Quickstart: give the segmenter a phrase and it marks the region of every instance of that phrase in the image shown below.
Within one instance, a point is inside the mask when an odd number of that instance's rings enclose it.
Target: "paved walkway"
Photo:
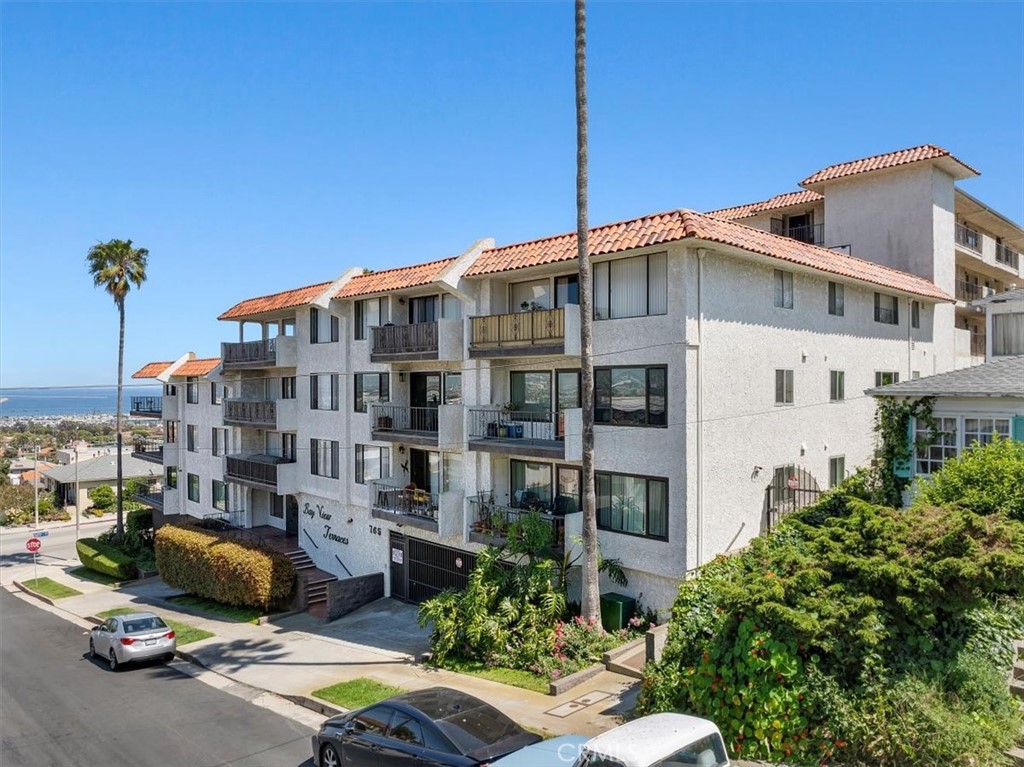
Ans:
[[[416,624],[416,607],[388,599],[380,600],[329,624],[322,624],[305,614],[287,616],[259,626],[189,613],[166,600],[179,593],[157,578],[115,588],[93,583],[68,574],[79,563],[69,563],[64,567],[46,567],[45,576],[81,591],[82,595],[56,600],[53,610],[84,626],[88,618],[117,607],[136,606],[212,632],[215,636],[180,648],[183,656],[231,681],[294,699],[307,698],[315,690],[358,677],[368,677],[408,690],[440,685],[455,687],[495,704],[520,724],[549,735],[568,734],[594,735],[619,724],[621,714],[632,708],[638,686],[637,680],[605,671],[561,696],[548,696],[474,677],[424,667],[413,660],[428,647],[428,637]],[[4,583],[31,579],[31,565],[15,565],[4,573]]]

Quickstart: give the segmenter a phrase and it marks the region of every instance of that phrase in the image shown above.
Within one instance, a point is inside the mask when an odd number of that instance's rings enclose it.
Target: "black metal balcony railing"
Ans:
[[[490,499],[490,494],[482,494],[468,498],[471,509],[472,531],[499,540],[506,540],[510,524],[532,513],[537,513],[540,520],[549,525],[552,531],[552,548],[560,550],[564,548],[565,528],[564,517],[539,508],[525,509],[499,504]]]
[[[561,308],[529,311],[506,314],[475,317],[471,318],[471,347],[480,348],[511,346],[526,347],[533,345],[548,345],[559,342],[564,342],[565,330],[565,310]]]
[[[996,261],[1014,269],[1019,269],[1020,259],[1020,255],[1018,251],[1002,243],[997,243],[995,255]]]
[[[393,355],[433,352],[438,351],[438,322],[428,322],[405,325],[389,325],[373,327],[372,332],[373,338],[372,355]]]
[[[278,465],[282,464],[293,463],[295,459],[289,459],[277,456],[259,455],[250,457],[234,456],[227,456],[225,477],[231,479],[263,485],[276,488],[278,479]]]
[[[956,243],[964,246],[974,251],[981,252],[981,236],[979,232],[962,224],[956,224],[955,229],[955,237]]]
[[[155,440],[140,438],[133,441],[132,455],[139,458],[158,462],[162,462],[163,458],[163,444],[160,440]]]
[[[956,299],[966,301],[973,301],[984,297],[993,291],[989,288],[963,280],[957,280],[956,285]]]
[[[434,407],[413,407],[390,405],[373,405],[373,430],[380,432],[415,432],[431,434],[438,433],[438,409]]]
[[[564,439],[564,414],[560,412],[536,411],[512,411],[501,409],[483,409],[471,408],[469,414],[468,437],[472,440],[485,440],[489,439],[522,441],[522,444],[549,444]]]
[[[272,365],[276,363],[276,338],[234,343],[222,343],[222,358],[224,367],[241,367],[261,365]]]
[[[374,509],[387,512],[423,518],[436,522],[439,508],[439,495],[429,491],[400,486],[391,481],[385,480],[372,481],[371,491]]]
[[[151,396],[143,397],[131,396],[130,410],[130,414],[160,416],[162,412],[162,398],[158,396],[155,397]]]
[[[244,426],[257,426],[271,428],[275,428],[277,423],[276,402],[272,400],[252,400],[226,399],[223,404],[223,418],[225,423]]]
[[[802,242],[822,246],[824,243],[824,232],[823,223],[810,225],[787,227],[784,232],[784,236]]]

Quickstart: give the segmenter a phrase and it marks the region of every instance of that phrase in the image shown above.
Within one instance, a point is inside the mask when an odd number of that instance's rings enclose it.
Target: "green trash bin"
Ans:
[[[634,598],[618,593],[605,593],[600,596],[600,603],[602,624],[605,630],[610,632],[622,629],[635,614],[636,602]]]

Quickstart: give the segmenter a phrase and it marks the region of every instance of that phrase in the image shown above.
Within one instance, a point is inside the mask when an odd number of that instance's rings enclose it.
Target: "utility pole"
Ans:
[[[34,518],[35,530],[39,530],[39,508],[38,485],[38,459],[39,445],[35,445],[34,458],[33,482],[34,490]]]
[[[75,519],[76,543],[79,539],[79,534],[80,516],[81,512],[80,503],[79,470],[78,464],[79,460],[78,445],[77,439],[74,443],[75,459]]]

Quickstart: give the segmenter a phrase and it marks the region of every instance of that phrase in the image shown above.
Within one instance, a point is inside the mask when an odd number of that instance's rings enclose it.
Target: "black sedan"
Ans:
[[[423,767],[474,767],[540,741],[540,737],[524,730],[494,707],[472,696],[453,689],[438,687],[400,695],[356,711],[327,720],[312,740],[313,760],[317,767],[398,767],[405,765]]]

